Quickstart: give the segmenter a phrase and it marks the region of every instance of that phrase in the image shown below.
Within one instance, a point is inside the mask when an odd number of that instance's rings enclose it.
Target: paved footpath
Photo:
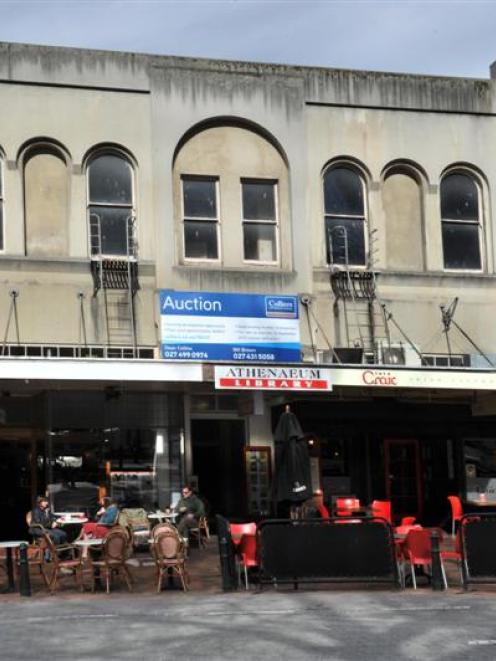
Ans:
[[[230,660],[254,659],[283,661],[312,659],[339,660],[436,660],[496,659],[496,592],[434,593],[426,589],[417,592],[371,591],[315,591],[212,594],[165,592],[161,594],[131,595],[126,594],[50,597],[26,599],[13,598],[0,602],[0,659],[11,661],[19,659],[54,660],[93,660],[126,659],[172,661],[195,659]]]

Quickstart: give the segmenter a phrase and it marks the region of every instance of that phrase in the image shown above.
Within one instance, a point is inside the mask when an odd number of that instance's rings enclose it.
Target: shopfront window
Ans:
[[[116,498],[120,507],[143,508],[149,511],[169,506],[180,489],[183,478],[184,439],[181,427],[174,418],[176,409],[165,394],[137,393],[123,393],[114,388],[105,392],[63,393],[51,396],[49,406],[52,423],[44,442],[38,446],[39,492],[46,488],[56,511],[91,511],[96,508],[98,499],[105,495]],[[86,421],[87,427],[81,426]]]
[[[464,442],[464,455],[467,499],[477,499],[481,494],[485,494],[490,500],[496,500],[496,439],[471,439]]]

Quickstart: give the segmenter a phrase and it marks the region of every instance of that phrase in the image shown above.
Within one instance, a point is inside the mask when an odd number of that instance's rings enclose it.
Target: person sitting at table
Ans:
[[[101,506],[97,513],[97,521],[85,523],[82,528],[80,538],[85,539],[93,538],[102,539],[105,537],[110,527],[116,524],[119,515],[119,511],[116,500],[108,497],[103,497],[100,501]]]
[[[302,509],[302,518],[309,519],[329,519],[329,513],[324,503],[323,492],[318,488],[313,494],[311,498],[307,499],[303,504]]]
[[[189,537],[189,529],[198,527],[200,517],[205,516],[205,509],[202,500],[194,493],[189,485],[185,485],[182,489],[182,496],[172,511],[178,515],[177,524],[178,530],[182,537]]]
[[[44,533],[49,536],[56,545],[66,544],[68,540],[66,532],[60,528],[55,514],[50,510],[48,497],[44,496],[38,496],[35,507],[31,513],[31,521],[29,529],[30,534],[34,537],[42,537]]]

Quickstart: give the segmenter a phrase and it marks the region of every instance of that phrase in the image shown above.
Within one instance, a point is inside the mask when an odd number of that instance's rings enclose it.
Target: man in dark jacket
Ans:
[[[182,490],[182,496],[174,508],[174,512],[178,514],[178,522],[177,526],[180,533],[183,537],[188,537],[190,528],[198,527],[200,517],[205,516],[205,509],[202,501],[195,495],[190,487],[185,485]]]
[[[58,527],[57,518],[51,511],[49,507],[49,502],[48,498],[43,496],[38,497],[36,505],[31,514],[31,521],[29,531],[34,537],[41,537],[44,533],[48,534],[56,545],[67,543],[67,536],[66,532]]]

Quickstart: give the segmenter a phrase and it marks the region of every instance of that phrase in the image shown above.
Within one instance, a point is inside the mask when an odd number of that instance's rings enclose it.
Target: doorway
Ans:
[[[3,513],[1,535],[1,540],[9,540],[26,539],[26,513],[31,510],[36,488],[36,463],[36,447],[35,443],[12,440],[0,440],[0,501]]]
[[[421,519],[422,511],[422,497],[420,463],[419,442],[415,439],[398,440],[394,439],[386,439],[384,443],[385,453],[385,482],[387,499],[391,501],[392,510],[394,518],[398,523],[402,516],[410,515]]]
[[[217,419],[192,419],[191,424],[192,454],[193,462],[193,473],[197,477],[199,494],[206,500],[209,517],[219,513],[228,518],[243,517],[246,513],[246,488],[244,464],[245,424],[243,420]]]

